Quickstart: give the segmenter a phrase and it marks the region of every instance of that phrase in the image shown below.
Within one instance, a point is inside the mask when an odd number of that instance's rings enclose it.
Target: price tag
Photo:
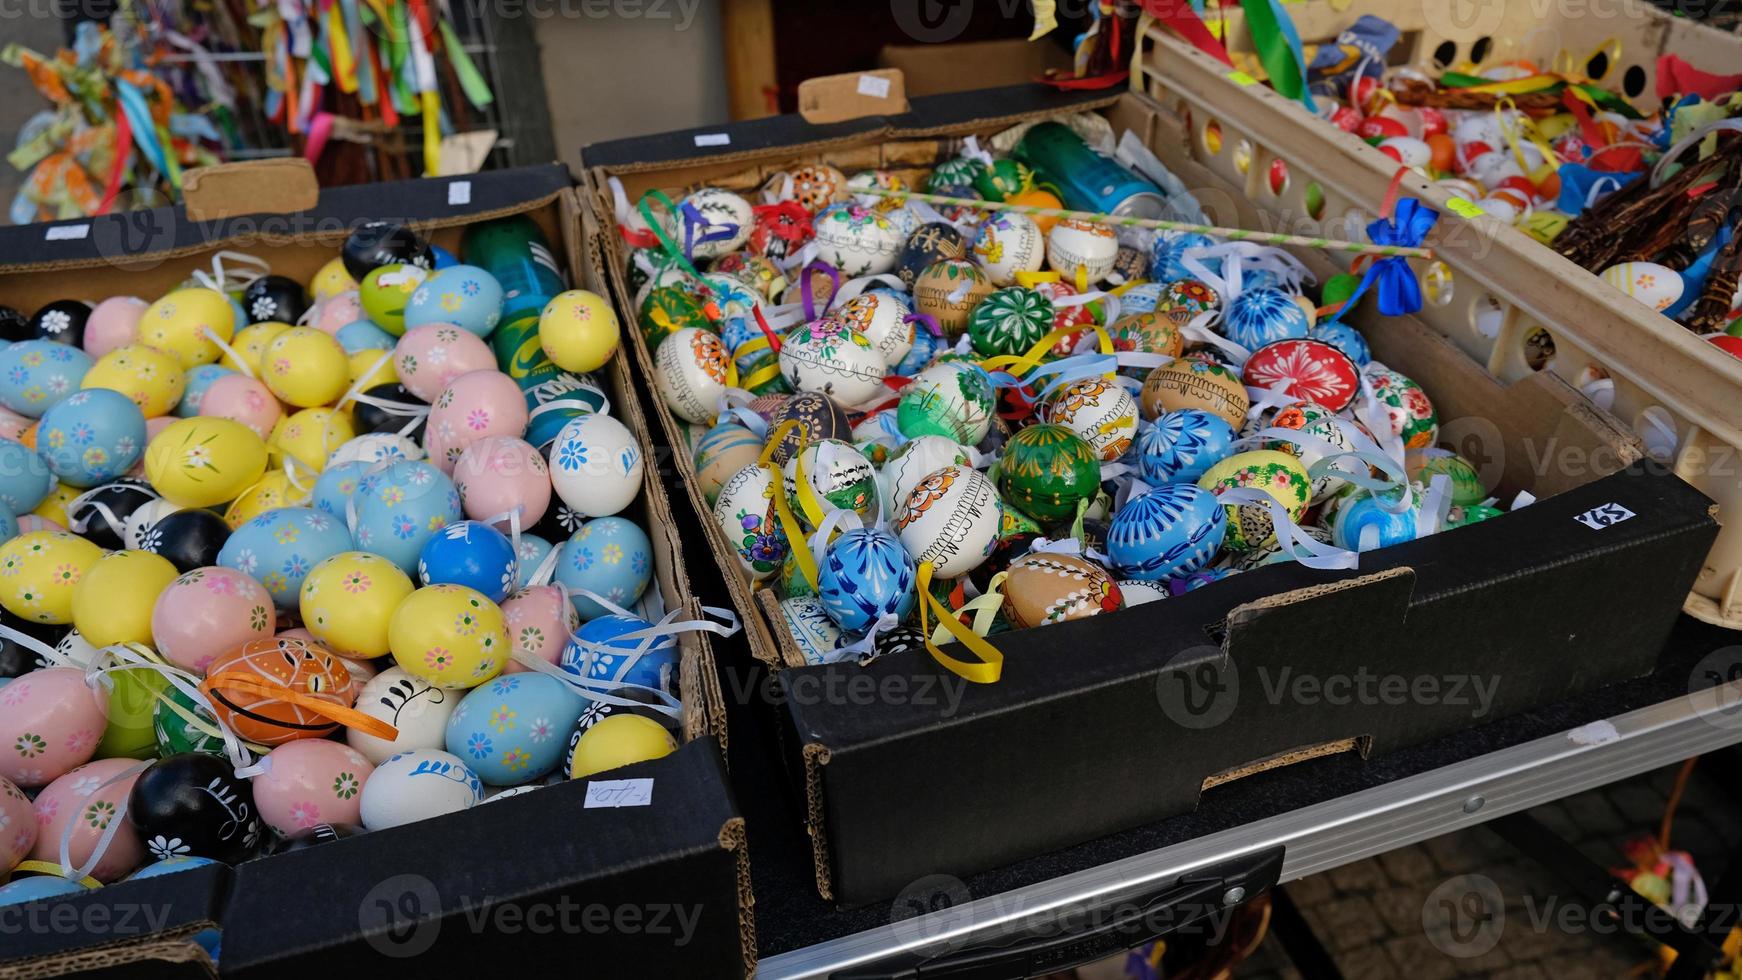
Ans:
[[[1447,200],[1447,208],[1459,216],[1470,219],[1486,215],[1485,211],[1474,203],[1460,197],[1453,197]]]
[[[1242,86],[1250,86],[1256,84],[1257,80],[1252,76],[1244,71],[1235,70],[1228,73],[1227,78],[1236,84]]]
[[[52,226],[45,230],[45,241],[81,240],[87,238],[91,227],[87,222],[82,224]]]
[[[470,205],[472,186],[469,180],[451,182],[448,186],[448,206],[454,206]]]
[[[588,783],[584,808],[614,808],[648,806],[651,802],[654,779],[650,778],[615,780],[595,780]]]
[[[725,133],[711,133],[709,134],[699,134],[694,137],[694,142],[697,147],[712,146],[725,146],[730,144],[731,140],[730,135]]]
[[[886,77],[867,74],[863,74],[859,76],[857,88],[858,94],[878,98],[888,98],[890,87],[890,79]]]

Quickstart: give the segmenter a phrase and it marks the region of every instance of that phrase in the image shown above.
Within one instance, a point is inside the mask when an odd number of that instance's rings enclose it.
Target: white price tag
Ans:
[[[88,223],[54,226],[47,229],[45,235],[45,241],[80,240],[87,238],[90,228]]]
[[[598,780],[589,782],[584,808],[611,808],[645,806],[650,805],[654,781],[651,777],[638,779]]]
[[[467,205],[471,203],[471,194],[472,186],[469,180],[451,182],[448,186],[448,206],[455,206]]]
[[[710,133],[708,134],[699,134],[694,137],[694,142],[697,147],[710,146],[722,146],[729,145],[731,141],[730,135],[726,133]]]
[[[859,76],[857,88],[858,94],[878,98],[888,98],[890,87],[890,78],[867,74],[863,74]]]

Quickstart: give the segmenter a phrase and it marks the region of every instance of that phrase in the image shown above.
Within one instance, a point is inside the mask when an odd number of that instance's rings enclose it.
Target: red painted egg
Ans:
[[[1335,412],[1347,407],[1359,393],[1359,368],[1349,357],[1331,344],[1311,339],[1287,339],[1268,344],[1256,350],[1246,362],[1242,371],[1242,382],[1249,387],[1272,389],[1279,385],[1293,398],[1315,402]]]

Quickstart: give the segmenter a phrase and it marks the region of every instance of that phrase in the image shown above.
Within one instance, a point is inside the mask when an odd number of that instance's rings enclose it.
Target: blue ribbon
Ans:
[[[1355,291],[1326,323],[1336,323],[1355,306],[1369,286],[1376,286],[1380,314],[1391,316],[1415,313],[1423,307],[1423,300],[1419,283],[1404,256],[1391,256],[1374,261],[1369,265]],[[1404,198],[1398,202],[1393,219],[1378,219],[1367,226],[1367,233],[1373,244],[1404,247],[1418,247],[1436,222],[1440,214],[1413,198]]]
[[[1118,369],[1116,356],[1093,353],[1086,353],[1070,356],[1038,366],[1028,373],[1025,382],[1031,384],[1041,377],[1056,375],[1035,396],[1037,402],[1043,400],[1060,387],[1078,380],[1099,375]]]
[[[1559,211],[1573,217],[1580,215],[1590,196],[1591,189],[1600,181],[1605,181],[1611,185],[1605,194],[1613,193],[1642,176],[1640,172],[1623,172],[1599,171],[1577,163],[1564,163],[1557,169],[1562,184],[1556,207]]]
[[[694,205],[686,201],[681,204],[679,209],[684,227],[684,257],[694,262],[693,248],[697,245],[730,238],[736,235],[738,228],[736,223],[727,222],[717,226],[710,224]]]

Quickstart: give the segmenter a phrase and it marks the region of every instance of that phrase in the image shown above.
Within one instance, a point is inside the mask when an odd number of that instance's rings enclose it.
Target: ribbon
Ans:
[[[1194,47],[1232,69],[1234,65],[1226,49],[1205,24],[1198,14],[1186,0],[1143,0],[1143,13],[1162,23]]]
[[[1286,97],[1302,103],[1309,112],[1316,112],[1316,106],[1307,87],[1307,62],[1303,55],[1301,39],[1293,22],[1278,0],[1242,0],[1241,6],[1246,15],[1246,22],[1260,61],[1264,67],[1275,90]]]
[[[931,592],[930,586],[934,571],[934,563],[927,561],[918,566],[917,588],[920,601],[921,631],[926,637],[926,647],[933,659],[950,671],[970,682],[984,684],[996,683],[1001,677],[1004,659],[1002,653],[959,621]],[[939,625],[978,658],[978,662],[962,660],[943,652],[931,634],[930,614],[937,614]]]
[[[1392,256],[1379,259],[1368,266],[1355,290],[1327,322],[1338,323],[1346,312],[1354,308],[1358,300],[1370,286],[1377,286],[1377,303],[1380,313],[1387,316],[1411,314],[1420,310],[1424,304],[1420,284],[1404,256]],[[1371,242],[1382,245],[1418,246],[1437,221],[1439,213],[1413,198],[1405,198],[1398,201],[1395,217],[1377,219],[1366,226]]]

